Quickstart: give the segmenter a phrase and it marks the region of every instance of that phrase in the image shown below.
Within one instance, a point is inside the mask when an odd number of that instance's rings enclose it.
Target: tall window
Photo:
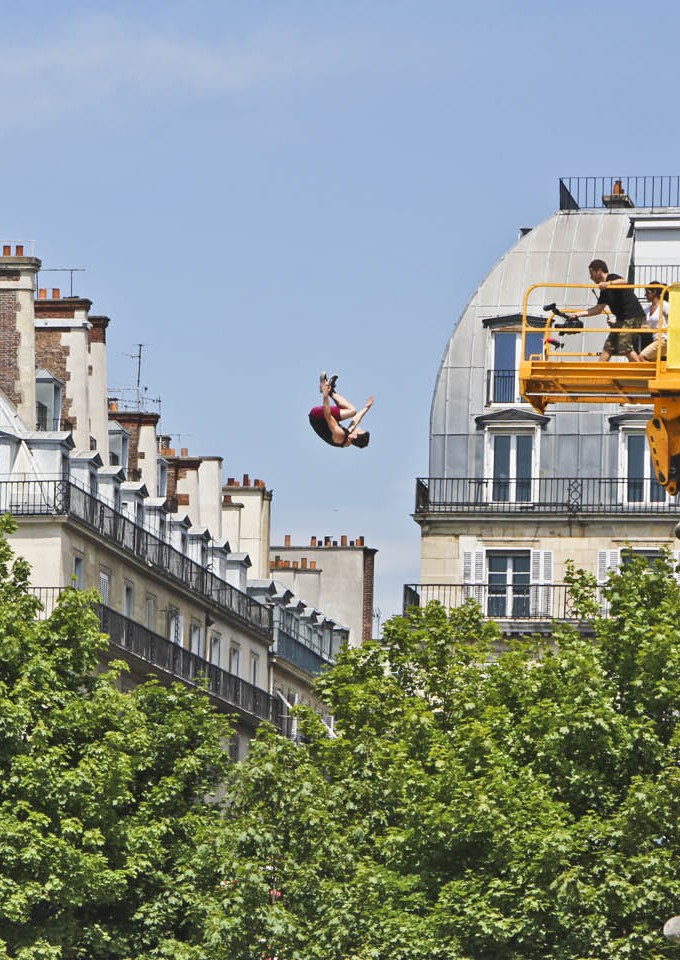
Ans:
[[[196,621],[192,621],[190,625],[190,648],[191,652],[203,658],[203,629],[200,623]]]
[[[493,361],[489,374],[487,396],[487,402],[498,403],[515,403],[524,402],[520,396],[518,374],[521,357],[522,336],[517,332],[498,332],[493,335]],[[530,333],[526,335],[525,352],[527,357],[533,354],[541,354],[543,347],[543,334]]]
[[[487,557],[488,569],[488,605],[487,616],[494,618],[528,618],[530,614],[530,551],[519,551],[517,552],[489,552]]]
[[[492,486],[492,500],[499,502],[526,502],[532,500],[532,489],[534,438],[533,433],[524,433],[518,434],[505,432],[490,433],[491,450]]]
[[[145,625],[149,630],[154,631],[156,623],[156,597],[150,594],[146,596],[145,603]]]
[[[211,663],[218,667],[221,665],[221,634],[218,632],[212,632],[210,636],[210,641],[209,658]]]
[[[240,649],[236,644],[231,644],[229,652],[229,672],[235,676],[239,676],[240,658]]]
[[[126,582],[124,588],[124,613],[127,618],[134,619],[134,589],[132,584]]]
[[[626,481],[625,498],[627,502],[655,503],[665,501],[666,497],[665,489],[658,483],[644,433],[635,431],[624,434],[625,438],[625,475]]]
[[[84,589],[84,558],[76,554],[73,559],[73,584],[74,588],[80,590]]]

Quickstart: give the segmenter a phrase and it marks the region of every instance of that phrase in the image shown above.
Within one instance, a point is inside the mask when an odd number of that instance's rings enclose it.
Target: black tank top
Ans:
[[[340,425],[345,435],[342,443],[334,443],[331,431],[325,419],[313,417],[309,414],[309,421],[312,427],[319,437],[331,446],[338,447],[344,446],[349,435],[349,431]]]

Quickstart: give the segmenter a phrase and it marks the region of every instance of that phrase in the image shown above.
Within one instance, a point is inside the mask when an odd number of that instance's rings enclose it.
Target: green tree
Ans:
[[[209,960],[203,928],[203,903],[218,886],[218,876],[196,866],[201,860],[201,840],[220,825],[220,812],[209,796],[226,777],[229,762],[222,746],[230,728],[211,708],[207,697],[177,685],[167,688],[151,681],[123,694],[116,684],[123,664],[104,674],[96,672],[99,651],[105,644],[93,606],[97,595],[67,589],[49,620],[36,619],[38,603],[28,590],[28,567],[24,561],[14,559],[4,535],[0,539],[0,956],[22,960],[99,960],[105,958],[161,958]],[[6,518],[0,530],[12,529]]]
[[[265,731],[228,785],[228,819],[212,850],[226,873],[222,895],[207,907],[215,957],[245,960],[261,956],[260,937],[281,960],[608,960],[657,960],[674,955],[661,933],[663,922],[680,907],[680,713],[680,590],[667,558],[650,568],[640,561],[624,566],[605,589],[609,618],[598,619],[594,582],[587,575],[571,573],[575,601],[588,630],[556,623],[552,639],[517,641],[499,656],[500,632],[472,602],[449,613],[435,603],[388,622],[382,643],[344,651],[336,667],[321,677],[317,689],[336,717],[334,738],[309,711],[300,711],[305,743],[295,746]],[[282,895],[267,898],[271,875]]]

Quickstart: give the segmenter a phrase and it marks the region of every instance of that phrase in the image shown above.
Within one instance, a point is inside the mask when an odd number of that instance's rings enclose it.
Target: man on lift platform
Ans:
[[[600,293],[597,304],[584,312],[572,314],[576,318],[590,317],[603,313],[608,306],[614,318],[606,320],[612,328],[633,328],[645,326],[645,313],[633,290],[616,288],[627,283],[625,279],[615,273],[610,273],[606,262],[600,259],[595,259],[588,265],[591,281],[599,287]],[[601,362],[608,362],[613,354],[624,355],[631,361],[638,362],[640,357],[634,346],[634,338],[632,333],[611,334],[607,336],[599,358]]]

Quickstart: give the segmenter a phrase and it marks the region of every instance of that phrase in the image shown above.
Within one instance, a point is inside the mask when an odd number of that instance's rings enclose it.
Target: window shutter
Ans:
[[[530,601],[530,613],[532,617],[543,618],[550,618],[552,614],[552,605],[553,551],[531,550],[531,578]]]
[[[463,595],[464,599],[472,598],[483,607],[484,600],[484,581],[485,559],[484,551],[463,551],[463,583],[468,586],[463,588]]]
[[[103,605],[108,606],[109,598],[109,578],[108,574],[100,571],[100,593],[102,597],[102,601]]]
[[[598,561],[597,580],[600,587],[598,591],[598,597],[600,605],[600,612],[602,616],[607,616],[609,611],[608,603],[601,588],[606,583],[609,570],[616,570],[619,565],[619,550],[603,550],[598,552]]]

